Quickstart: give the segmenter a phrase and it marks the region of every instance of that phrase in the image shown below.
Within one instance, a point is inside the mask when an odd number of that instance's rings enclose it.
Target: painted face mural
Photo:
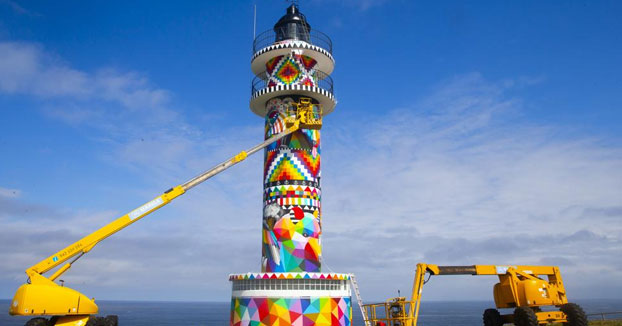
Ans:
[[[262,261],[262,271],[267,272],[320,272],[321,247],[320,243],[321,225],[320,156],[320,134],[318,130],[302,129],[276,142],[267,148],[265,154],[264,179],[264,203]],[[273,99],[268,102],[268,110],[265,134],[266,139],[285,130],[284,120],[294,100],[290,98],[284,99]]]

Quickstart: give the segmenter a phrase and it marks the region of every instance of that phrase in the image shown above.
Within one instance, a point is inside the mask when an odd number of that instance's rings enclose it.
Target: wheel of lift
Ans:
[[[93,316],[94,317],[90,317],[85,326],[106,326],[105,322],[105,318],[101,317],[97,317]]]
[[[538,320],[534,310],[528,307],[517,307],[514,311],[514,322],[515,326],[538,326]]]
[[[118,316],[116,315],[109,315],[105,317],[105,326],[118,326]]]
[[[36,317],[31,319],[26,322],[25,326],[49,326],[52,324],[50,324],[48,319],[40,317]]]
[[[560,309],[567,317],[567,323],[564,325],[573,326],[587,326],[588,322],[587,317],[584,311],[578,304],[572,303],[568,303],[561,306]]]
[[[483,314],[483,318],[484,326],[502,326],[504,323],[500,313],[497,309],[494,309],[490,308],[492,309],[486,309]]]

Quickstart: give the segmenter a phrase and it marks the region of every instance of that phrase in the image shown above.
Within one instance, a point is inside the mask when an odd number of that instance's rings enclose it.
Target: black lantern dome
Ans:
[[[279,20],[274,26],[274,30],[276,34],[275,42],[279,42],[285,40],[299,40],[307,42],[310,42],[310,32],[311,28],[304,15],[299,10],[297,5],[293,4],[286,9],[286,14],[282,17]]]

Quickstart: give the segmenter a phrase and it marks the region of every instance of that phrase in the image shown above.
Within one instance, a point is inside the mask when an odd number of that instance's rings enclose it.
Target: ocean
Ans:
[[[225,326],[229,324],[229,302],[146,302],[124,301],[109,301],[99,300],[100,315],[114,314],[119,316],[120,326],[171,326],[175,325],[192,326],[210,326],[214,325]],[[445,302],[437,301],[422,302],[419,322],[419,326],[482,326],[482,314],[485,309],[492,307],[494,303],[487,301],[468,301],[464,302],[454,301]],[[622,300],[577,300],[588,314],[605,312],[622,311]],[[0,326],[23,326],[29,318],[8,316],[8,311],[10,300],[0,300],[0,318]],[[353,326],[363,326],[363,320],[356,304],[353,308]],[[620,313],[616,318],[622,318]]]

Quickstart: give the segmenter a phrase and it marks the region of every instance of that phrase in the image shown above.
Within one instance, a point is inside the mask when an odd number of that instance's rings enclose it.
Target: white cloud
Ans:
[[[366,11],[375,7],[383,6],[385,4],[389,2],[389,0],[344,0],[341,4],[348,7],[353,7],[361,11]],[[334,1],[320,0],[314,0],[315,3],[321,6],[330,5],[334,7],[335,3]],[[336,22],[334,23],[340,24],[340,22]]]
[[[35,44],[22,42],[0,42],[0,91],[11,94],[26,94],[47,98],[64,97],[81,100],[87,100],[99,99],[118,103],[129,109],[149,109],[167,104],[169,97],[168,91],[150,86],[147,79],[134,72],[123,73],[110,69],[103,69],[95,73],[89,73],[72,68],[53,54],[45,52],[43,48]]]
[[[5,197],[12,198],[16,198],[20,196],[21,195],[21,191],[18,189],[11,189],[0,187],[0,196]]]
[[[112,137],[123,137],[134,136],[151,127],[160,127],[170,123],[178,123],[180,129],[188,126],[179,117],[178,113],[170,108],[170,93],[163,89],[152,86],[147,78],[136,72],[124,72],[109,68],[103,68],[90,72],[75,69],[54,54],[47,52],[40,45],[24,42],[0,42],[0,93],[33,96],[44,101],[44,111],[50,116],[73,125],[84,125],[104,131]]]
[[[434,93],[410,107],[386,111],[381,115],[351,118],[323,130],[323,239],[325,264],[336,272],[357,272],[364,298],[379,298],[394,294],[392,284],[402,289],[409,288],[415,264],[420,261],[444,264],[561,264],[572,297],[617,296],[620,280],[622,226],[619,222],[622,193],[622,149],[618,146],[605,146],[597,139],[569,135],[563,127],[527,124],[520,119],[521,99],[508,97],[508,87],[528,87],[542,79],[521,78],[491,83],[478,74],[468,74],[441,83]],[[107,299],[120,295],[128,298],[226,300],[229,294],[228,272],[257,271],[260,265],[261,154],[204,184],[136,226],[127,229],[102,244],[76,265],[69,274],[75,285],[77,279],[85,292]],[[76,70],[30,43],[0,43],[0,91],[10,94],[26,94],[54,100],[44,108],[48,115],[75,126],[85,126],[101,132],[104,162],[159,183],[177,183],[258,141],[262,125],[211,131],[208,123],[197,127],[171,106],[172,93],[154,86],[139,73],[100,69],[93,73]],[[1,275],[12,275],[11,282],[22,276],[24,268],[49,254],[49,248],[60,248],[113,219],[122,212],[46,206],[30,203],[31,199],[13,196],[10,189],[0,188],[0,239],[13,239],[2,244],[2,260],[14,262],[4,266]],[[427,298],[457,297],[489,299],[491,280],[462,283],[447,278],[426,291]],[[156,195],[146,190],[138,193],[122,192],[137,199],[136,206]],[[145,288],[160,288],[145,298],[135,297]],[[589,279],[586,268],[607,277]],[[340,103],[340,110],[347,111],[346,103]],[[596,294],[590,288],[603,290]]]
[[[14,1],[8,0],[0,0],[0,4],[3,4],[9,7],[16,13],[21,15],[36,16],[40,16],[39,14],[35,13],[34,13],[20,5]]]
[[[33,96],[43,101],[42,108],[44,113],[51,117],[76,127],[85,127],[95,131],[90,133],[94,139],[99,137],[100,142],[108,144],[104,155],[121,164],[149,165],[156,168],[169,165],[174,156],[185,153],[187,141],[196,141],[203,134],[200,128],[187,123],[184,118],[178,111],[171,108],[171,95],[169,91],[156,87],[141,73],[121,71],[111,68],[99,68],[92,72],[75,69],[58,57],[36,44],[24,42],[0,42],[0,93]],[[154,153],[160,154],[159,160],[152,160]],[[95,135],[98,130],[103,136]]]
[[[562,271],[577,283],[567,283],[574,297],[615,296],[621,289],[602,286],[601,281],[588,277],[585,268],[609,272],[612,278],[607,282],[618,284],[622,276],[615,267],[622,265],[619,255],[622,239],[622,223],[612,223],[612,219],[619,219],[622,194],[622,148],[604,145],[597,139],[574,136],[560,126],[535,126],[519,119],[521,100],[507,97],[506,88],[515,84],[489,82],[476,73],[448,80],[432,94],[412,107],[395,110],[386,115],[343,123],[341,129],[324,131],[323,172],[324,179],[323,198],[325,237],[325,258],[334,270],[359,270],[363,292],[367,286],[371,297],[380,299],[388,280],[399,274],[403,290],[412,280],[412,268],[420,261],[443,264],[540,264],[544,262],[557,262],[562,265]],[[489,299],[489,287],[467,294],[473,288],[455,294],[464,298]],[[432,298],[447,298],[449,285],[435,294],[428,292]],[[589,291],[589,285],[604,290],[598,293]]]
[[[106,69],[98,72],[94,78],[94,88],[103,98],[114,101],[118,101],[128,108],[138,110],[144,110],[168,104],[169,96],[169,92],[165,90],[150,87],[148,80],[135,73],[122,73],[112,70]]]
[[[373,7],[382,5],[388,1],[386,0],[359,0],[357,1],[350,1],[351,6],[352,5],[356,5],[361,10],[367,10]]]
[[[0,47],[0,90],[9,93],[24,93],[42,96],[84,96],[92,92],[88,85],[89,83],[88,76],[81,72],[72,69],[50,56],[46,56],[38,46],[28,43],[1,42]]]
[[[258,248],[260,244],[259,234],[248,221],[256,220],[247,211],[260,211],[259,205],[252,210],[244,205],[239,209],[240,204],[210,188],[194,192],[192,197],[180,199],[169,208],[165,208],[97,245],[93,250],[78,262],[63,277],[68,286],[100,298],[116,299],[120,298],[174,300],[227,300],[229,293],[228,273],[236,271],[242,272],[259,266],[257,251],[247,249]],[[7,294],[16,289],[25,278],[24,270],[48,256],[94,231],[122,214],[117,211],[98,211],[60,208],[28,203],[26,199],[11,198],[0,202],[0,259],[9,262],[0,266],[0,287]],[[232,237],[233,233],[242,240]]]

